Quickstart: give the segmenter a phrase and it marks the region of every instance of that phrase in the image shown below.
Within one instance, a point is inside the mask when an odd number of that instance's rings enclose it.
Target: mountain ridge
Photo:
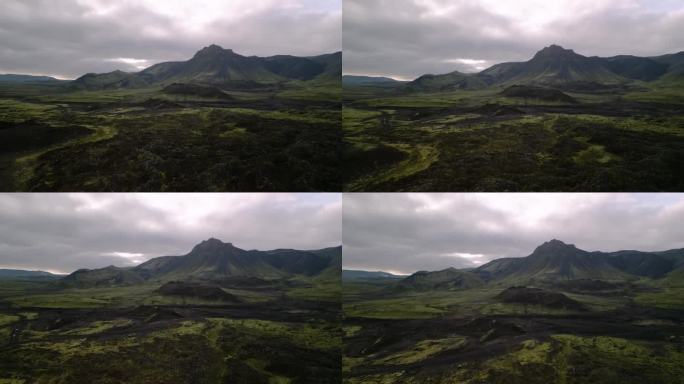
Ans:
[[[573,244],[567,244],[559,240],[554,239],[539,245],[529,256],[501,258],[493,260],[472,270],[449,268],[439,271],[419,271],[405,279],[399,284],[415,289],[450,287],[457,290],[464,280],[470,285],[479,280],[487,283],[554,282],[577,280],[591,280],[614,281],[634,280],[639,278],[664,279],[675,274],[684,272],[684,249],[675,249],[664,251],[649,252],[626,250],[612,252],[586,251],[578,248]]]
[[[621,84],[637,81],[655,81],[672,76],[684,75],[684,52],[651,57],[641,57],[630,55],[621,55],[609,57],[583,56],[570,49],[566,49],[558,45],[553,44],[538,51],[530,60],[523,62],[507,62],[496,64],[477,73],[462,73],[457,71],[436,75],[422,75],[407,84],[407,91],[443,91],[459,89],[480,89],[490,86],[529,85],[558,86],[570,85],[574,83],[592,83],[612,85]]]
[[[55,279],[61,276],[56,274],[40,270],[34,270],[12,269],[0,269],[0,279],[10,279],[39,278],[37,279],[46,278]]]
[[[177,61],[157,63],[138,72],[125,72],[118,70],[103,74],[88,73],[71,82],[70,88],[91,90],[104,89],[135,88],[158,85],[168,85],[172,83],[191,83],[221,85],[228,84],[238,84],[244,86],[275,84],[296,81],[331,81],[341,76],[341,52],[304,57],[285,55],[279,55],[264,57],[240,55],[231,49],[225,49],[217,45],[211,45],[196,52],[193,57],[186,61]]]
[[[109,267],[91,270],[81,269],[65,277],[60,281],[61,285],[78,287],[99,286],[133,285],[150,281],[213,280],[218,280],[234,277],[254,277],[264,279],[281,279],[299,276],[305,277],[330,276],[341,262],[341,246],[306,251],[281,249],[270,251],[244,250],[211,237],[194,246],[190,252],[181,256],[163,256],[154,258],[132,267]]]
[[[0,82],[5,83],[52,83],[61,82],[56,78],[48,76],[40,76],[20,74],[0,74]]]

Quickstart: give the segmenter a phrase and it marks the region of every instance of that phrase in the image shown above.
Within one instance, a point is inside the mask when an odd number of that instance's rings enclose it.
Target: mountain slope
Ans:
[[[343,85],[348,86],[390,86],[397,85],[403,83],[394,79],[387,77],[362,76],[352,75],[342,75],[342,81]]]
[[[626,55],[622,55],[603,59],[606,68],[619,75],[626,78],[645,81],[652,81],[658,79],[668,71],[669,65],[652,59]]]
[[[127,73],[119,71],[103,74],[87,74],[72,82],[71,87],[79,89],[110,89],[143,87],[153,85],[166,85],[174,83],[227,84],[271,84],[297,80],[304,81],[326,79],[331,80],[341,75],[341,53],[337,53],[312,57],[299,57],[282,55],[262,58],[255,56],[246,57],[216,45],[212,45],[197,52],[190,60],[183,62],[167,62],[154,65],[137,73]]]
[[[0,279],[10,280],[11,279],[35,279],[33,278],[44,279],[59,278],[59,276],[48,272],[42,271],[16,270],[18,269],[0,269]]]
[[[19,75],[21,74],[0,74],[0,83],[35,83],[56,82],[60,81],[55,78],[47,76]]]
[[[661,252],[620,251],[610,253],[585,251],[557,240],[552,240],[537,247],[531,255],[521,258],[506,258],[494,260],[477,268],[476,273],[488,281],[527,281],[531,280],[548,281],[587,279],[602,280],[622,280],[643,277],[659,279],[684,268],[684,250],[673,250]]]
[[[627,81],[627,79],[613,72],[605,66],[603,60],[598,58],[591,58],[580,55],[571,50],[556,45],[552,45],[541,50],[530,60],[524,63],[513,64],[507,63],[483,71],[478,77],[488,78],[498,84],[525,84],[556,85],[575,82],[620,83]]]
[[[602,254],[588,252],[554,239],[537,247],[531,255],[523,258],[513,258],[497,259],[477,268],[476,272],[487,280],[546,280],[553,281],[558,280],[589,279],[608,280],[628,278],[628,273],[622,271],[610,264]]]
[[[212,238],[197,245],[185,256],[164,256],[151,259],[135,267],[129,268],[110,267],[93,270],[79,270],[62,279],[62,285],[77,287],[132,285],[148,281],[220,280],[233,277],[250,277],[262,279],[277,279],[297,276],[314,277],[324,275],[330,277],[339,276],[341,261],[341,247],[310,251],[288,250],[259,251],[255,250],[244,250]]]
[[[448,91],[452,90],[475,89],[481,89],[486,87],[487,85],[483,80],[475,76],[455,71],[450,73],[441,75],[424,75],[407,84],[407,88],[413,91],[424,92]]]
[[[434,272],[422,271],[417,272],[399,281],[397,285],[399,289],[406,290],[432,290],[436,289],[449,290],[454,290],[475,288],[485,284],[484,280],[479,276],[473,272],[460,270],[453,268],[449,268],[444,270]]]
[[[675,54],[669,54],[650,58],[657,62],[665,64],[668,66],[667,71],[661,80],[680,80],[684,78],[684,52],[680,52]]]
[[[369,280],[379,280],[396,279],[400,279],[404,276],[395,275],[390,273],[379,271],[348,270],[344,269],[342,272],[342,279],[346,281]]]
[[[656,57],[641,57],[624,55],[605,58],[584,56],[557,45],[551,45],[537,52],[533,58],[525,62],[511,62],[498,64],[472,75],[456,72],[440,75],[423,75],[408,85],[411,89],[419,91],[442,91],[460,89],[479,89],[488,86],[533,85],[550,86],[567,86],[575,84],[615,85],[635,81],[652,81],[677,78],[684,76],[684,52]]]
[[[78,270],[60,280],[59,285],[63,287],[74,288],[106,287],[113,286],[126,286],[144,283],[144,278],[129,268],[119,268],[114,266],[110,266],[105,268],[91,270],[87,269]]]
[[[324,66],[324,70],[311,79],[324,82],[340,82],[342,74],[342,51],[330,54],[326,54],[307,58],[307,59],[320,64]]]

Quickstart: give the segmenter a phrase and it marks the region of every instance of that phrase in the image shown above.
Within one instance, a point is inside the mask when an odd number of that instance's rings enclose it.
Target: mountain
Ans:
[[[385,77],[359,76],[353,75],[342,75],[342,81],[343,85],[350,86],[394,86],[405,83],[391,78]]]
[[[684,75],[684,52],[680,52],[675,54],[669,54],[656,57],[652,57],[651,59],[657,62],[665,64],[668,66],[666,74],[662,78],[666,80],[673,79],[681,79]]]
[[[377,280],[400,279],[404,276],[395,275],[390,273],[379,271],[348,270],[342,270],[342,280],[347,281],[370,280]]]
[[[503,63],[485,70],[476,76],[489,84],[523,84],[556,85],[575,82],[620,83],[626,82],[627,79],[608,69],[603,59],[582,56],[569,49],[565,49],[557,45],[552,45],[541,50],[529,61],[522,63]]]
[[[94,270],[82,269],[76,271],[60,280],[58,284],[63,287],[74,288],[79,288],[100,287],[136,285],[145,282],[144,278],[129,268],[121,268],[113,266]]]
[[[603,61],[606,68],[619,75],[626,78],[645,81],[652,81],[659,78],[669,71],[669,65],[663,62],[660,62],[653,59],[626,55],[622,55],[604,59]]]
[[[342,52],[331,53],[307,58],[310,60],[324,65],[324,71],[312,78],[312,80],[327,82],[340,82],[342,75]]]
[[[441,75],[424,75],[407,84],[407,88],[412,91],[425,92],[445,91],[469,89],[480,89],[485,88],[489,85],[479,78],[472,75],[455,71],[450,73]]]
[[[8,74],[0,74],[0,83],[37,83],[54,82],[58,82],[59,80],[55,78],[47,76],[34,76],[30,75]]]
[[[127,268],[110,267],[93,270],[79,270],[64,278],[61,283],[66,286],[82,287],[128,285],[133,285],[149,281],[219,280],[234,277],[251,277],[263,279],[278,279],[298,276],[315,277],[322,275],[339,277],[341,261],[341,247],[309,251],[282,249],[269,251],[245,250],[212,238],[199,243],[185,256],[164,256],[151,259],[135,267]]]
[[[627,278],[628,274],[612,266],[603,255],[588,252],[554,239],[537,247],[531,255],[523,258],[507,258],[494,260],[480,267],[475,271],[487,280],[549,280],[593,279],[605,280],[622,279]]]
[[[502,258],[494,260],[473,270],[460,270],[452,268],[434,272],[420,271],[400,281],[397,286],[402,289],[423,290],[440,289],[444,290],[465,289],[476,287],[489,283],[523,284],[534,283],[574,283],[593,287],[611,284],[607,282],[619,282],[641,278],[660,279],[671,285],[681,285],[684,277],[684,249],[677,249],[659,252],[646,252],[630,250],[611,252],[590,252],[579,249],[573,245],[555,239],[538,246],[529,256],[518,258]]]
[[[8,280],[15,279],[56,279],[60,277],[49,272],[41,271],[17,270],[17,269],[0,269],[0,279]]]
[[[229,84],[247,86],[262,84],[273,84],[299,80],[304,81],[318,80],[323,81],[338,80],[341,75],[341,52],[311,57],[301,57],[281,55],[269,57],[243,56],[229,49],[225,49],[217,45],[212,45],[197,52],[190,60],[182,62],[166,62],[157,64],[136,73],[127,73],[119,71],[102,74],[87,74],[71,83],[71,88],[82,89],[102,89],[135,88],[156,85],[167,85],[175,83],[209,84],[218,85]]]
[[[454,290],[475,288],[484,285],[485,281],[478,275],[470,271],[459,270],[454,268],[449,268],[444,270],[434,272],[422,271],[417,272],[405,278],[398,282],[397,287],[403,290],[432,290],[436,289],[447,290]]]
[[[625,55],[604,58],[598,57],[587,57],[557,45],[552,45],[539,50],[530,61],[501,63],[475,74],[467,74],[456,72],[440,75],[423,75],[409,84],[408,89],[416,91],[445,91],[463,89],[479,89],[491,86],[531,85],[572,89],[574,85],[595,88],[605,85],[615,86],[633,81],[656,81],[662,79],[680,78],[684,76],[684,52],[654,57],[641,57]]]
[[[639,277],[662,278],[673,272],[684,270],[684,250],[673,250],[661,252],[620,251],[611,253],[597,252],[589,252],[582,250],[558,240],[552,240],[537,247],[531,255],[521,258],[505,258],[494,260],[477,268],[475,272],[484,279],[488,281],[550,281],[583,279],[604,280],[618,280],[633,279]]]

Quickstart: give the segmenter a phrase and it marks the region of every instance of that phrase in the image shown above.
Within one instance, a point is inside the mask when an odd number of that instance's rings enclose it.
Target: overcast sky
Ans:
[[[627,54],[648,56],[684,51],[684,0],[417,0],[344,0],[343,42],[345,74],[390,76],[400,79],[413,79],[425,73],[439,74],[454,71],[477,72],[499,62],[528,60],[540,49],[554,43],[588,56],[608,56]]]
[[[588,251],[614,251],[628,249],[651,251],[684,248],[684,194],[508,194],[345,194],[343,212],[343,261],[345,269],[381,270],[406,274],[421,270],[438,270],[450,267],[474,267],[499,257],[521,257],[529,255],[538,245],[555,238]]]
[[[114,70],[135,71],[159,62],[186,60],[203,47],[214,44],[233,49],[239,54],[264,56],[278,54],[313,55],[341,51],[341,36],[342,10],[341,0],[61,0],[1,0],[0,5],[0,73],[15,73],[57,76],[63,78],[74,78],[89,72],[105,72]]]
[[[80,268],[97,268],[111,265],[132,266],[156,256],[187,254],[198,242],[214,237],[244,249],[266,250],[280,248],[315,249],[341,245],[341,194],[107,194],[0,194],[0,268],[35,269],[64,273],[68,273]]]

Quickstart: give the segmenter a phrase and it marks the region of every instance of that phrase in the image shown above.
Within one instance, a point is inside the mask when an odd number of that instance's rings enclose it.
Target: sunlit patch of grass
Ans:
[[[360,326],[344,326],[343,328],[344,336],[347,337],[351,337],[355,335],[360,331],[362,330],[362,327]]]
[[[583,150],[577,153],[573,158],[577,163],[582,164],[605,164],[620,158],[606,151],[605,147],[601,145],[591,145]]]
[[[0,327],[3,326],[11,324],[20,320],[20,316],[10,315],[0,314]]]
[[[323,349],[331,349],[340,348],[342,344],[341,334],[337,334],[338,327],[324,324],[292,324],[262,320],[250,319],[239,319],[212,318],[208,320],[216,325],[230,328],[240,333],[248,335],[252,335],[262,338],[284,338],[299,346],[304,348]]]
[[[347,190],[353,191],[356,190],[362,190],[369,183],[381,183],[404,178],[420,172],[428,168],[439,159],[439,150],[435,147],[428,145],[415,145],[417,146],[402,144],[387,144],[406,153],[409,157],[388,169],[382,169],[375,173],[359,179],[347,186]]]
[[[97,334],[116,328],[120,328],[128,326],[134,323],[129,319],[113,319],[115,320],[101,321],[96,321],[91,323],[87,326],[70,330],[62,333],[68,335],[92,335]]]
[[[430,340],[422,340],[418,342],[410,349],[405,350],[393,354],[384,358],[374,361],[375,364],[388,364],[399,365],[410,364],[422,361],[430,357],[448,350],[458,349],[464,347],[467,343],[467,338],[459,336],[455,336],[442,339]]]
[[[666,309],[684,309],[684,288],[680,287],[666,287],[658,292],[647,292],[638,294],[635,298],[635,302],[642,305]]]

